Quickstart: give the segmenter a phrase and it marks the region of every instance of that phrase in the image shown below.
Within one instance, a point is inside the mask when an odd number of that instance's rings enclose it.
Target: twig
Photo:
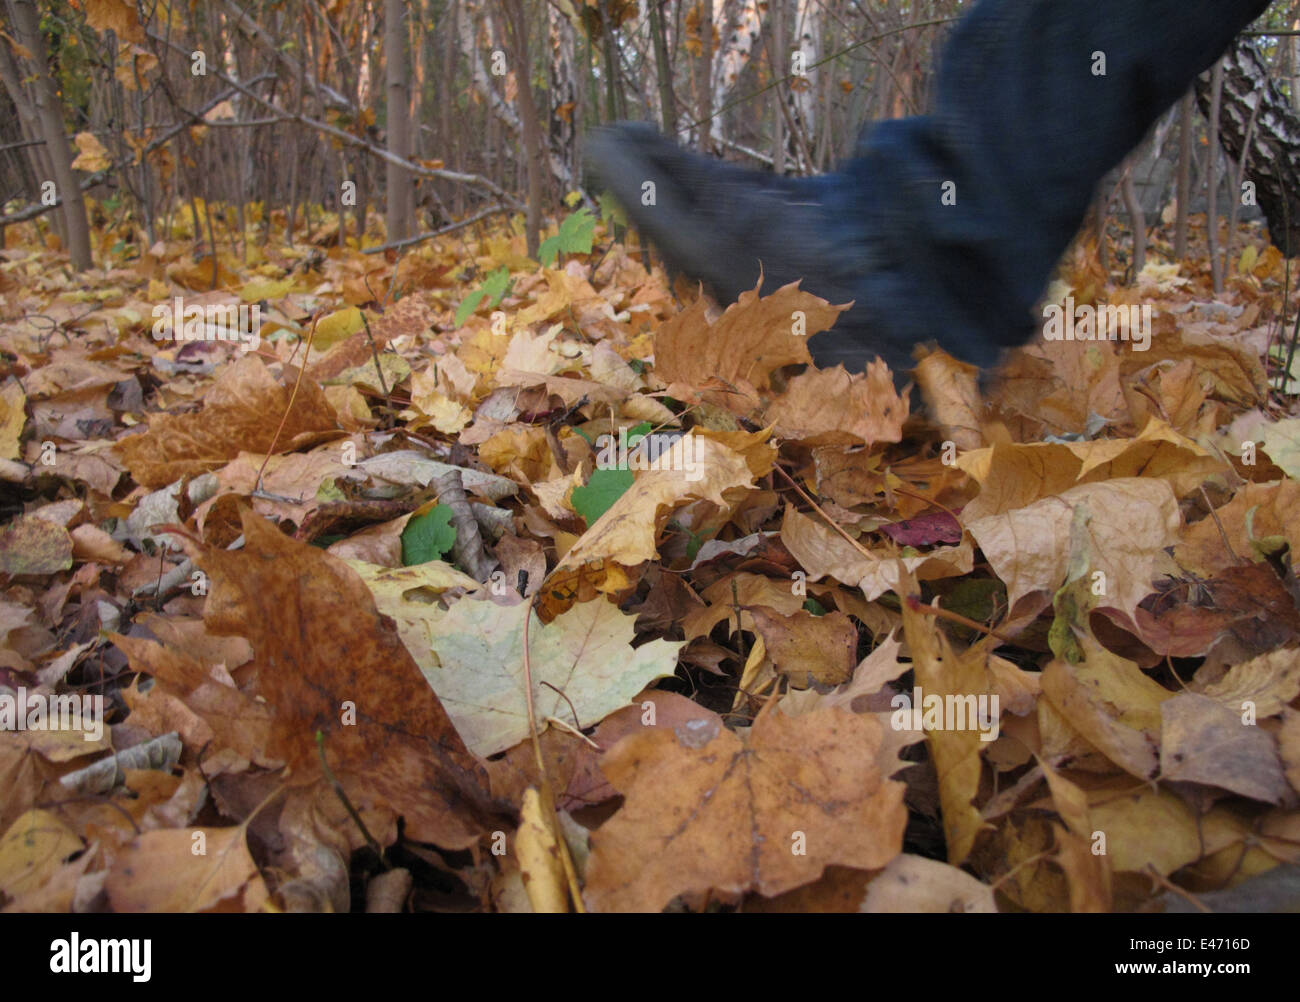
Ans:
[[[994,892],[1005,882],[1019,870],[1028,865],[1042,860],[1053,855],[1049,849],[1027,858],[1018,863],[1003,874],[992,883],[988,885],[990,892]]]
[[[369,327],[368,320],[364,310],[360,311],[363,323],[379,382],[386,399],[386,407],[391,411],[391,391],[387,384],[380,361],[376,344]]]
[[[1197,898],[1189,892],[1174,884],[1156,870],[1153,863],[1148,863],[1145,870],[1159,885],[1185,899],[1202,913],[1212,913],[1212,909],[1206,906]]]
[[[290,398],[258,472],[256,483],[256,491],[264,491],[262,476],[289,416],[306,369],[307,362],[309,358],[316,328],[322,312],[318,311],[313,318],[306,345],[306,350],[304,354],[304,362],[298,367],[298,373]]]
[[[773,466],[799,494],[806,501],[810,504],[827,523],[866,558],[873,561],[877,559],[859,541],[855,539],[822,509],[812,497],[780,466]]]
[[[1240,564],[1246,563],[1236,553],[1221,521],[1203,485],[1200,488],[1200,492],[1207,507],[1207,511],[1214,521],[1226,550],[1233,559],[1235,563]]]
[[[480,212],[468,218],[433,231],[426,232],[371,248],[363,249],[362,254],[375,254],[394,249],[398,249],[421,242],[465,228],[481,220],[497,214],[515,211],[512,207],[504,205],[498,205]]]
[[[603,753],[604,749],[595,741],[570,724],[553,716],[549,716],[545,718],[547,722],[573,735],[584,742],[597,751]]]
[[[952,510],[938,501],[930,498],[927,498],[920,494],[900,487],[893,487],[892,490],[896,493],[921,501],[941,510],[950,516],[960,527],[961,525],[956,513]]]
[[[943,608],[922,602],[916,596],[908,595],[906,601],[909,608],[913,611],[943,619],[995,638],[1007,645],[1014,645],[1015,641],[998,630],[984,625],[979,622]]]
[[[550,688],[563,698],[568,705],[574,718],[574,726],[580,727],[580,718],[572,702],[567,695],[559,688],[555,686],[548,681],[542,680],[540,684]]]

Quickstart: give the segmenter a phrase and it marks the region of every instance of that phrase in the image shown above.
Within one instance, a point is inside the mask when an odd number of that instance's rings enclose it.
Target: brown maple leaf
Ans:
[[[769,897],[817,880],[829,864],[876,870],[900,852],[906,819],[902,784],[884,778],[875,759],[884,732],[875,718],[832,709],[794,717],[772,710],[760,714],[746,740],[708,720],[693,721],[672,730],[653,729],[624,738],[602,759],[601,768],[626,799],[623,807],[593,835],[585,896],[590,908],[601,911],[659,911],[679,894],[710,889],[732,894],[753,889]]]
[[[468,751],[389,620],[380,615],[362,579],[339,559],[286,537],[266,521],[246,511],[241,514],[246,543],[242,552],[203,548],[195,558],[212,579],[204,617],[212,633],[246,636],[254,651],[255,689],[275,711],[268,753],[290,765],[295,782],[314,782],[322,775],[316,736],[321,731],[329,763],[351,797],[372,796],[405,816],[411,836],[450,848],[467,848],[485,829],[508,822],[487,792],[486,772]]]

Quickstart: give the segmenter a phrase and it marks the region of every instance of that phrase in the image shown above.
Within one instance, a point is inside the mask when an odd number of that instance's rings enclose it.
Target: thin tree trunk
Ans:
[[[403,0],[385,0],[385,56],[387,63],[386,113],[387,117],[387,147],[390,153],[402,160],[409,159],[411,146],[410,121],[410,74],[405,16],[407,7]],[[400,240],[410,235],[410,223],[414,202],[411,175],[401,166],[390,161],[386,167],[386,225],[388,241]]]
[[[1207,238],[1213,289],[1216,295],[1223,293],[1223,274],[1222,263],[1218,253],[1218,212],[1217,199],[1219,180],[1217,166],[1219,151],[1219,116],[1223,87],[1223,60],[1218,60],[1212,70],[1211,95],[1209,114],[1209,161],[1207,165]]]
[[[21,82],[22,74],[7,44],[0,44],[0,77],[16,110],[24,139],[33,143],[22,151],[27,154],[33,181],[36,186],[34,201],[39,199],[41,182],[54,176],[53,167],[44,143],[40,122],[34,110],[35,100]],[[62,212],[54,212],[53,217],[55,229],[63,243],[67,243],[66,229]]]
[[[31,73],[34,77],[37,112],[45,147],[50,160],[67,234],[67,247],[73,268],[78,271],[90,269],[93,264],[85,206],[79,182],[71,166],[72,158],[56,88],[49,67],[49,59],[44,38],[39,29],[39,18],[32,0],[10,0],[11,15],[18,40],[32,55]]]
[[[654,48],[655,66],[661,109],[661,126],[665,134],[670,136],[675,134],[677,117],[672,84],[672,69],[668,50],[666,33],[660,9],[661,0],[648,0],[649,22]]]
[[[777,175],[785,174],[786,156],[786,141],[784,103],[786,99],[780,81],[787,71],[783,57],[786,48],[785,37],[785,5],[788,0],[770,0],[771,27],[767,41],[769,62],[773,80],[773,135],[772,148],[773,170]]]
[[[1181,263],[1187,256],[1189,206],[1190,200],[1193,153],[1193,110],[1195,99],[1194,94],[1190,89],[1180,103],[1180,139],[1176,186],[1176,210],[1174,252],[1175,259]]]
[[[1131,265],[1132,271],[1130,284],[1136,284],[1139,275],[1145,265],[1146,237],[1146,229],[1145,216],[1137,195],[1133,175],[1134,164],[1130,163],[1126,169],[1121,184],[1121,192],[1132,230],[1133,248]]]
[[[1251,39],[1238,39],[1220,61],[1222,82],[1218,89],[1218,109],[1213,122],[1217,138],[1209,144],[1212,156],[1221,148],[1233,161],[1240,161],[1249,145],[1249,175],[1255,185],[1256,200],[1268,223],[1270,239],[1288,257],[1300,253],[1300,220],[1295,193],[1300,190],[1300,120],[1269,75],[1268,68]],[[1196,81],[1197,100],[1203,112],[1208,112],[1214,86],[1211,76],[1204,74]]]
[[[708,152],[714,148],[712,137],[715,128],[720,129],[720,125],[713,121],[712,89],[713,43],[714,20],[713,15],[713,0],[701,0],[700,7],[702,14],[700,21],[701,51],[699,65],[698,104],[698,112],[701,123],[701,130],[699,136],[699,146],[702,151]]]
[[[1103,271],[1108,272],[1110,266],[1108,245],[1106,239],[1106,229],[1109,212],[1110,194],[1110,186],[1104,179],[1098,186],[1094,200],[1094,225],[1096,232],[1098,248],[1098,261]]]
[[[523,134],[529,198],[526,219],[526,237],[529,256],[536,259],[540,240],[540,224],[543,172],[546,152],[543,148],[536,104],[532,90],[527,38],[527,22],[521,0],[504,0],[504,7],[513,49],[517,87],[517,98]]]
[[[755,47],[761,37],[762,23],[759,0],[737,0],[735,8],[720,26],[722,30],[722,41],[720,50],[715,60],[712,74],[713,108],[720,109],[726,105],[751,58]],[[721,121],[715,135],[721,137]]]

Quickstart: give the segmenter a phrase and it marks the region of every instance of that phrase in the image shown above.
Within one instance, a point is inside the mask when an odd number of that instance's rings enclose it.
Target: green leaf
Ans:
[[[599,466],[594,470],[586,485],[574,489],[571,495],[571,503],[584,518],[589,526],[602,515],[624,494],[634,481],[634,472],[626,468],[626,457],[620,457],[617,467]],[[651,422],[643,421],[627,430],[626,441],[630,451],[651,431]],[[598,458],[602,450],[599,438],[594,444],[588,437],[588,443],[597,446]]]
[[[509,270],[503,266],[489,275],[480,287],[469,294],[457,309],[454,320],[457,327],[463,326],[468,319],[478,308],[483,301],[487,298],[489,308],[497,306],[505,296],[511,284]]]
[[[813,597],[807,597],[801,608],[815,616],[825,616],[828,610],[823,606]]]
[[[614,504],[634,483],[634,473],[626,469],[608,469],[596,468],[586,484],[573,490],[571,496],[571,503],[590,526]]]
[[[450,550],[456,540],[456,532],[450,523],[452,513],[449,506],[438,504],[430,510],[409,520],[401,536],[403,565],[410,566],[440,559]]]
[[[652,430],[652,424],[648,421],[643,421],[629,428],[627,434],[629,449],[633,448]]]
[[[602,220],[609,224],[617,224],[625,227],[629,225],[625,211],[610,192],[602,192],[597,201],[600,208]]]
[[[481,288],[489,298],[489,308],[498,306],[512,285],[508,268],[502,266],[487,277]]]
[[[472,315],[486,295],[481,288],[470,293],[457,309],[454,320],[457,327],[463,326],[470,315]]]
[[[538,258],[543,265],[550,267],[554,264],[558,253],[589,253],[593,246],[595,219],[588,208],[584,207],[566,218],[561,224],[557,233],[542,242],[538,250]]]

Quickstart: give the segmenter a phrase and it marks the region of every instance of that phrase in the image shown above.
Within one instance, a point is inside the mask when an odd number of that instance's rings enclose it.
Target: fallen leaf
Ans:
[[[1288,798],[1290,790],[1282,771],[1273,737],[1252,723],[1243,722],[1241,714],[1206,696],[1184,691],[1161,704],[1162,721],[1160,763],[1162,776],[1167,780],[1196,782],[1219,787],[1254,799],[1277,804]]]
[[[868,885],[866,896],[859,910],[864,913],[997,913],[992,888],[954,866],[905,852],[892,860]]]
[[[504,608],[491,602],[466,598],[456,602],[448,612],[431,615],[431,657],[421,652],[416,661],[469,748],[476,755],[487,756],[511,747],[529,736],[527,704],[523,676],[523,630],[525,614],[532,616],[529,632],[534,709],[539,726],[550,716],[582,730],[624,705],[650,682],[674,672],[681,643],[658,639],[632,649],[634,619],[604,599],[576,605],[544,627],[527,602]]]
[[[679,894],[712,889],[729,895],[753,889],[769,897],[818,879],[829,864],[876,870],[899,853],[906,814],[902,804],[903,785],[881,777],[873,756],[883,736],[877,721],[833,709],[796,717],[770,712],[759,716],[745,741],[729,730],[682,736],[658,729],[623,739],[602,761],[602,769],[626,798],[623,807],[593,835],[584,897],[595,911],[659,911]]]
[[[203,548],[196,559],[212,580],[204,615],[212,633],[246,637],[254,652],[255,691],[271,706],[274,716],[266,751],[290,764],[295,784],[315,783],[322,774],[316,735],[323,732],[324,751],[336,774],[350,776],[357,789],[379,797],[405,816],[412,836],[452,849],[472,845],[482,831],[497,824],[498,811],[487,796],[485,772],[465,746],[435,694],[427,686],[393,626],[381,617],[365,584],[346,564],[318,550],[289,539],[267,522],[245,511],[241,514],[246,546],[237,552]]]

